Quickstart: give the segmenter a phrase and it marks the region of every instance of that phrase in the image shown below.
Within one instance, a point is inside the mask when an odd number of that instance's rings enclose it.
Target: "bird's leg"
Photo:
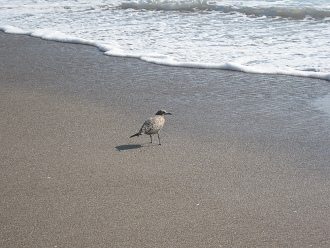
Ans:
[[[152,135],[150,135],[150,138],[151,142],[149,143],[152,143]]]
[[[159,133],[157,133],[159,142],[159,145],[161,145]]]

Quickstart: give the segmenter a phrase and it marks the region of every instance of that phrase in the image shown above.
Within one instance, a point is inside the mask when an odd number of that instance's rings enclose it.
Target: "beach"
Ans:
[[[96,47],[48,41],[22,35],[13,35],[0,32],[0,189],[0,247],[219,247],[330,247],[330,116],[313,105],[314,100],[330,93],[329,81],[294,76],[253,74],[231,71],[162,66],[131,58],[104,56]],[[149,144],[149,137],[127,138],[139,130],[144,120],[160,109],[165,109],[174,115],[167,116],[165,127],[161,132],[162,144]]]

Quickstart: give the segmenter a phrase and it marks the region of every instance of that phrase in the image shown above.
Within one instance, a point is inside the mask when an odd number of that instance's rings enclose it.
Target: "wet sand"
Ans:
[[[168,67],[145,63],[136,59],[103,56],[96,48],[41,40],[27,36],[9,35],[0,32],[0,210],[0,247],[218,247],[330,247],[330,241],[330,116],[313,106],[314,99],[330,93],[330,85],[327,81],[286,76],[246,74],[237,72]],[[174,114],[168,117],[162,134],[162,146],[151,145],[147,136],[131,139],[127,138],[137,131],[144,120],[162,107]]]

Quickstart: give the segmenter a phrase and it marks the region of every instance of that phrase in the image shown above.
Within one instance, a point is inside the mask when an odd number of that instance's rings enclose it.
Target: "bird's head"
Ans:
[[[157,111],[156,115],[173,115],[165,110],[160,110],[158,111]]]

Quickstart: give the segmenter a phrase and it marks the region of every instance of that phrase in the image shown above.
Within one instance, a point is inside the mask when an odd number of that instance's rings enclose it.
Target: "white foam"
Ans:
[[[0,26],[0,30],[1,30],[6,33],[15,34],[29,34],[29,32],[21,29],[20,28],[8,25],[5,26],[1,27]]]
[[[54,31],[46,29],[39,29],[30,33],[31,36],[41,38],[45,40],[51,40],[61,42],[70,43],[83,44],[88,45],[92,45],[96,44],[92,41],[84,39],[79,38],[65,34],[59,31]]]
[[[177,61],[172,57],[160,54],[152,53],[154,54],[140,54],[126,51],[116,45],[99,42],[80,38],[65,34],[59,31],[55,31],[47,29],[41,29],[30,31],[23,30],[16,27],[7,25],[0,28],[3,32],[14,34],[23,34],[47,40],[50,40],[67,43],[81,44],[93,46],[97,47],[102,52],[106,55],[112,56],[129,57],[138,58],[146,62],[169,66],[196,68],[207,69],[215,69],[239,71],[247,73],[270,74],[276,74],[287,75],[320,79],[330,81],[330,73],[310,71],[301,71],[288,68],[284,69],[274,68],[276,67],[256,66],[248,66],[236,63],[224,62],[226,63],[207,63],[187,62]]]
[[[185,67],[191,68],[212,69],[217,69],[238,71],[247,73],[262,74],[270,74],[289,75],[294,76],[314,78],[318,79],[322,79],[330,81],[330,73],[326,73],[309,71],[304,71],[294,70],[289,68],[285,70],[272,67],[252,66],[247,66],[235,63],[231,63],[229,62],[221,64],[207,63],[183,62],[176,61],[172,58],[161,59],[145,56],[141,57],[141,59],[149,62],[163,65]]]

